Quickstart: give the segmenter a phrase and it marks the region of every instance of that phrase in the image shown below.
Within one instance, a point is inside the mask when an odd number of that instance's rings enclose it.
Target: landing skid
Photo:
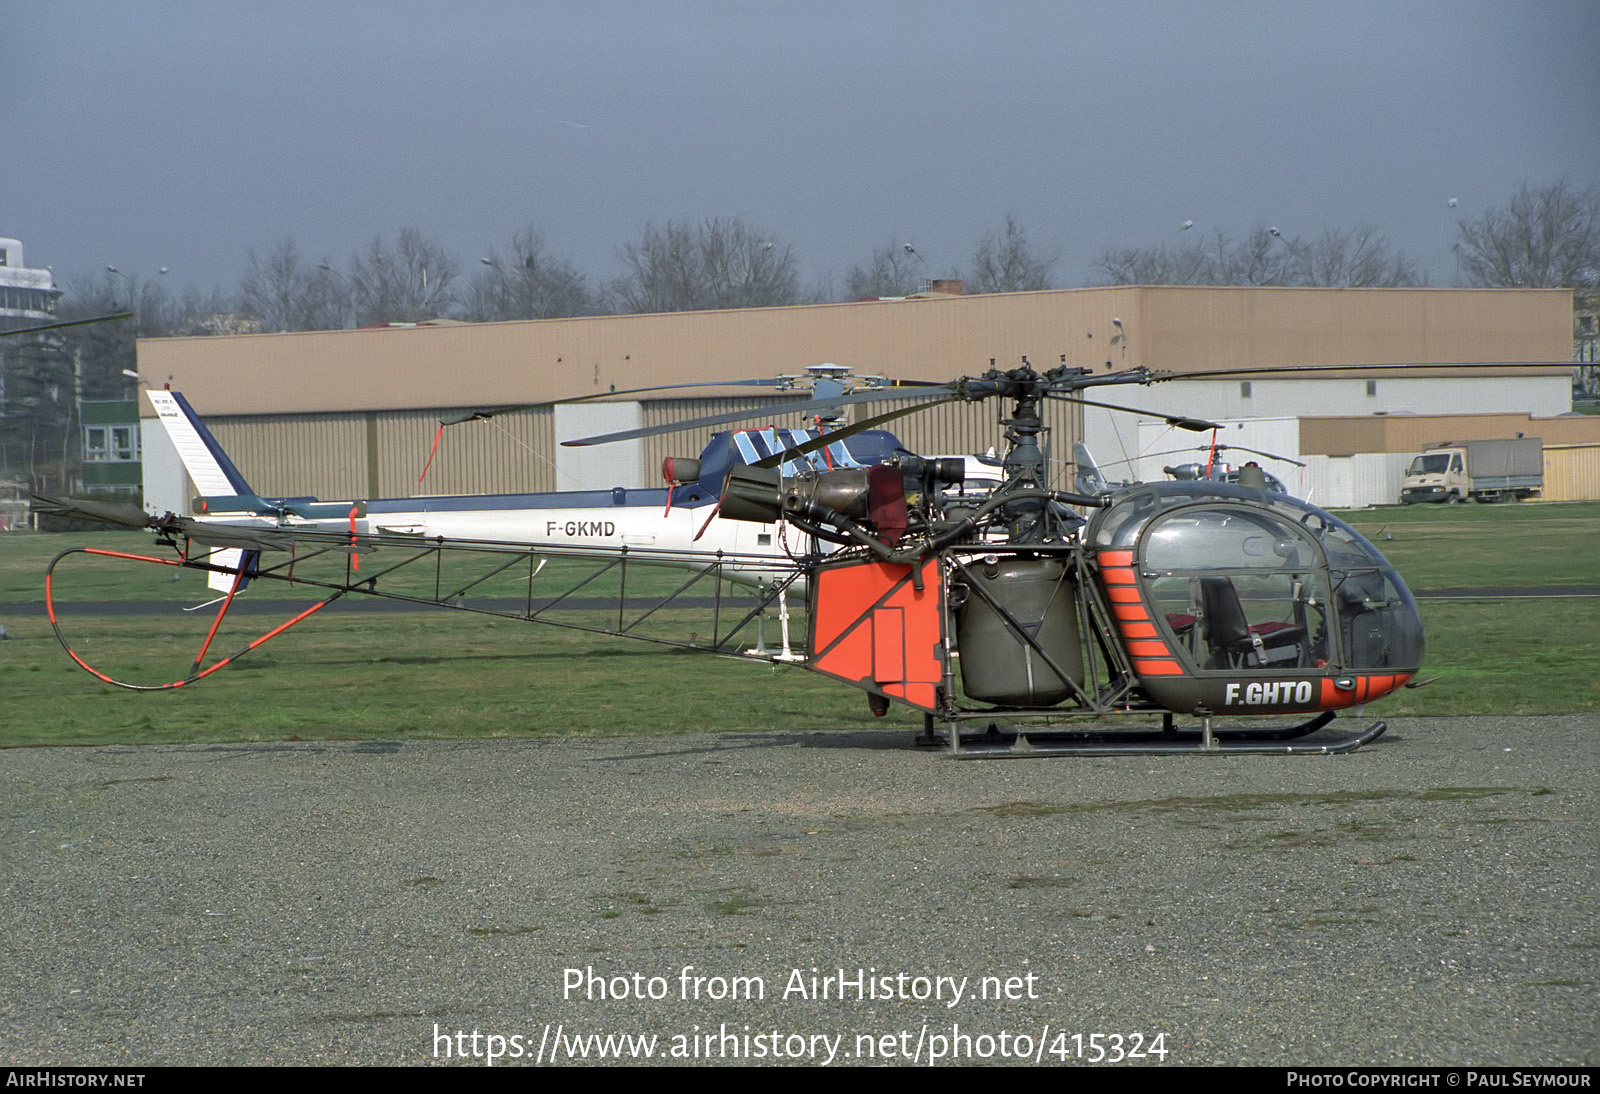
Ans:
[[[1334,720],[1334,712],[1326,712],[1296,726],[1255,729],[1212,730],[1210,716],[1203,716],[1197,729],[1175,729],[1169,716],[1161,730],[1136,730],[1075,732],[1046,729],[1030,732],[1019,726],[1003,732],[998,723],[991,723],[988,733],[962,736],[953,726],[947,740],[934,736],[929,725],[917,743],[948,745],[951,757],[959,759],[1002,758],[1039,758],[1051,756],[1168,755],[1187,754],[1330,755],[1353,751],[1377,739],[1389,728],[1381,720],[1356,735],[1321,744],[1287,743],[1320,730]]]

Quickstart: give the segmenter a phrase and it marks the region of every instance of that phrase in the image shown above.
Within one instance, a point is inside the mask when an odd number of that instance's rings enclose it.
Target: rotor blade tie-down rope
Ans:
[[[423,469],[418,479],[419,485],[423,481],[430,468],[435,456],[441,440],[445,424],[441,421],[438,426],[431,448]]]

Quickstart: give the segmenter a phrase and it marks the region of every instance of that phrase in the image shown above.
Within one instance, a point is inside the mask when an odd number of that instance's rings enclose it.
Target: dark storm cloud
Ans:
[[[309,255],[340,262],[375,233],[418,226],[468,262],[530,222],[597,279],[614,272],[616,249],[650,220],[739,214],[792,243],[809,278],[842,276],[892,235],[914,241],[934,274],[958,271],[980,237],[1013,213],[1038,245],[1062,252],[1057,280],[1088,281],[1102,247],[1163,242],[1185,221],[1237,234],[1270,222],[1295,233],[1372,222],[1431,271],[1441,229],[1504,200],[1518,181],[1600,180],[1600,113],[1583,87],[1598,45],[1592,9],[1582,3],[1167,4],[953,3],[212,4],[175,1],[148,5],[4,3],[8,81],[0,133],[8,153],[0,227],[62,273],[171,266],[180,281],[233,286],[248,254],[292,235]]]

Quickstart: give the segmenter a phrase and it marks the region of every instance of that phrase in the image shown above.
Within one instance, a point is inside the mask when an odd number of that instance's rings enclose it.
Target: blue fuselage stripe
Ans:
[[[497,495],[430,496],[371,500],[367,504],[368,514],[456,512],[495,510],[585,509],[589,508],[666,506],[668,491],[664,488],[616,489],[607,490]],[[716,499],[694,483],[675,488],[672,500],[673,508],[694,508],[713,503]]]

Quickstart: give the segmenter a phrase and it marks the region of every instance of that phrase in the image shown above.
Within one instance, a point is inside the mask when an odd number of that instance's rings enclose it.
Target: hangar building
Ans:
[[[138,345],[142,380],[184,392],[260,494],[339,498],[657,486],[662,456],[699,454],[709,429],[590,449],[562,448],[558,440],[793,399],[734,386],[648,392],[583,404],[518,410],[446,429],[426,478],[419,483],[440,419],[465,409],[522,405],[646,387],[796,375],[827,361],[863,374],[940,381],[1028,361],[1041,371],[1062,363],[1100,373],[1142,367],[1174,375],[1158,384],[1098,388],[1094,397],[1144,410],[1133,415],[1060,403],[1050,411],[1056,486],[1070,489],[1072,441],[1083,439],[1111,478],[1161,479],[1161,465],[1201,458],[1195,433],[1170,434],[1161,417],[1178,413],[1227,422],[1220,442],[1298,458],[1310,466],[1282,476],[1293,491],[1329,507],[1395,499],[1406,452],[1343,451],[1346,432],[1368,444],[1400,443],[1398,434],[1308,425],[1311,420],[1444,415],[1436,441],[1460,437],[1464,420],[1492,411],[1526,414],[1535,435],[1571,408],[1571,291],[1565,290],[1353,289],[1123,286],[974,296],[931,293],[908,299],[741,310],[143,340]],[[925,454],[980,452],[1003,443],[997,405],[955,404],[900,420],[893,427],[907,447]],[[151,508],[184,511],[193,492],[159,430],[145,422],[146,502]],[[1278,377],[1205,375],[1223,369],[1374,364],[1392,367]]]

